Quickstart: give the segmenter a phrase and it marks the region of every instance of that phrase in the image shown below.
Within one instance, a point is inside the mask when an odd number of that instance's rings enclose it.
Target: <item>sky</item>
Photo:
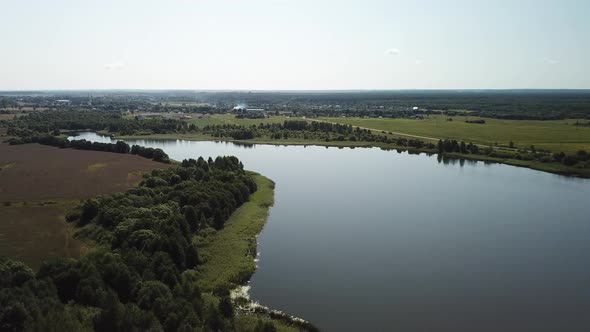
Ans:
[[[75,89],[306,90],[371,89],[455,89],[590,88],[590,0],[585,0],[489,0],[419,0],[415,1],[381,0],[88,0],[0,0],[0,90]]]

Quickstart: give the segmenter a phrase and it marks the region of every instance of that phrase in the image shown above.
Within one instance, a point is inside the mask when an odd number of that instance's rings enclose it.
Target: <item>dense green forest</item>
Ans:
[[[0,122],[0,126],[7,126],[9,135],[22,136],[34,135],[38,133],[59,133],[59,130],[84,130],[105,131],[123,134],[133,134],[140,133],[144,134],[173,132],[187,127],[186,123],[173,119],[145,119],[133,118],[131,119],[123,117],[122,113],[117,111],[92,111],[70,110],[51,110],[53,111],[34,112],[22,117],[7,121]]]
[[[225,331],[233,329],[235,311],[227,288],[216,289],[213,294],[203,294],[197,286],[199,275],[196,269],[204,263],[199,257],[199,240],[223,228],[225,222],[233,211],[248,199],[257,188],[252,176],[245,172],[240,161],[234,157],[219,157],[214,160],[194,159],[184,160],[180,165],[164,170],[156,170],[146,175],[140,185],[124,193],[110,194],[87,200],[67,216],[67,220],[75,226],[78,237],[95,242],[97,248],[79,260],[57,259],[45,262],[36,273],[22,263],[6,259],[0,259],[0,330],[5,331],[75,331],[93,329],[100,331]],[[274,331],[273,325],[260,323],[257,330]]]

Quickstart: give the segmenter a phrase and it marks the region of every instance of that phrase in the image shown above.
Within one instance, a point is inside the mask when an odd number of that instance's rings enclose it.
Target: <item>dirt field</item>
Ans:
[[[72,231],[64,219],[66,208],[63,204],[53,204],[42,206],[0,206],[0,255],[25,262],[34,269],[38,268],[43,260],[56,256],[72,258],[77,258],[84,254],[87,249],[84,243],[72,237]]]
[[[0,144],[0,202],[12,201],[58,199],[69,199],[88,198],[107,193],[124,191],[141,181],[141,174],[156,168],[168,167],[168,165],[156,162],[137,156],[103,152],[63,149],[35,144],[10,146],[6,144]]]
[[[6,144],[0,144],[0,255],[23,261],[34,269],[38,268],[43,260],[56,256],[78,258],[87,250],[87,245],[73,238],[71,226],[66,223],[65,218],[67,211],[78,204],[80,199],[93,197],[102,194],[124,191],[141,181],[141,174],[150,170],[170,166],[136,156],[104,152],[63,149],[35,144],[10,146]]]

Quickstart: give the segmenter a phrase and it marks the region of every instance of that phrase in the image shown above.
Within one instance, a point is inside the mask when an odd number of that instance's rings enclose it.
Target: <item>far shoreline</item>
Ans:
[[[384,143],[373,142],[332,141],[326,142],[320,141],[288,140],[255,139],[247,140],[239,140],[223,137],[214,137],[209,135],[193,134],[160,134],[138,135],[116,135],[109,133],[104,136],[109,136],[114,139],[129,140],[176,140],[199,141],[224,142],[230,142],[238,144],[250,145],[259,144],[257,145],[293,146],[316,146],[346,148],[378,148],[386,150],[406,151],[411,154],[418,154],[425,153],[429,155],[439,154],[436,149],[421,149]],[[532,161],[491,157],[485,155],[454,153],[448,153],[444,152],[442,158],[448,158],[481,161],[485,163],[490,163],[503,164],[511,166],[525,168],[566,177],[579,178],[590,178],[590,169],[585,169],[570,167],[561,164],[553,163],[544,163],[532,160]],[[97,132],[97,134],[105,135],[105,133]]]

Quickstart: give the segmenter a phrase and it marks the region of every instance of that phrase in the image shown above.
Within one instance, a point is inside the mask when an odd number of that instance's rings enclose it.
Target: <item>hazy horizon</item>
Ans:
[[[29,0],[4,4],[3,8],[8,15],[0,22],[0,34],[5,46],[0,63],[0,91],[82,90],[184,90],[207,91],[356,91],[379,90],[517,90],[590,89],[590,22],[586,17],[590,9],[589,1],[496,1],[492,4],[460,0],[442,3],[432,0],[414,1],[315,1],[264,0],[251,2],[198,0],[148,1],[131,0],[122,3],[112,0],[83,2],[61,0],[50,2]]]
[[[508,92],[512,91],[517,92],[541,92],[546,91],[550,92],[559,91],[590,92],[590,88],[517,88],[513,89],[509,88],[483,89],[475,88],[459,89],[461,88],[453,89],[358,89],[187,89],[165,88],[89,88],[87,89],[38,89],[0,90],[0,93],[37,92],[106,92],[110,91],[117,92],[132,92],[136,91],[141,92],[172,92],[176,91],[183,92],[208,93],[223,92],[242,92],[246,93],[251,92],[260,92],[279,93],[284,92],[303,93],[307,92],[318,93],[330,92],[329,93],[340,92],[344,93],[363,92],[467,92],[471,93],[478,92]]]

